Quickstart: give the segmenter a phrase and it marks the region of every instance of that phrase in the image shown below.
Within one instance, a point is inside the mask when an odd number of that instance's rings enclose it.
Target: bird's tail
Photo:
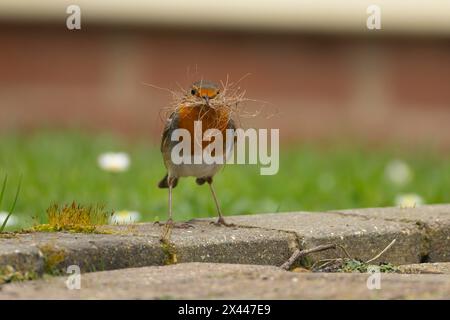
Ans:
[[[161,188],[167,188],[169,187],[168,182],[168,174],[166,174],[162,180],[158,183],[158,187]],[[176,177],[174,180],[173,178],[173,183],[172,188],[175,188],[177,186],[178,180]]]

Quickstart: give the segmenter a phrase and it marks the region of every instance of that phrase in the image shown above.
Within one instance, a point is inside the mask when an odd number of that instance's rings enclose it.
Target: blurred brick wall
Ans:
[[[129,29],[94,27],[69,32],[64,26],[40,25],[0,25],[0,127],[4,130],[31,130],[44,127],[71,127],[95,130],[111,130],[127,134],[145,135],[157,142],[162,125],[159,111],[170,104],[170,96],[167,92],[143,85],[143,82],[176,90],[177,83],[184,87],[196,79],[226,80],[227,75],[235,81],[250,73],[241,83],[249,98],[270,102],[255,119],[242,119],[244,127],[256,126],[279,128],[283,140],[329,139],[338,136],[384,141],[389,140],[415,144],[419,142],[450,145],[450,43],[449,39],[407,38],[374,38],[295,34],[263,34],[191,30]],[[262,103],[252,103],[250,109],[258,109]]]

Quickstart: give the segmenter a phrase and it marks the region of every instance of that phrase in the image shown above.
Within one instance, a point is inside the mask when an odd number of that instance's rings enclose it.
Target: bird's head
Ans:
[[[220,91],[219,87],[216,83],[206,80],[199,80],[201,81],[194,82],[191,87],[190,92],[191,95],[195,96],[204,100],[209,107],[209,101],[214,98],[218,95]]]

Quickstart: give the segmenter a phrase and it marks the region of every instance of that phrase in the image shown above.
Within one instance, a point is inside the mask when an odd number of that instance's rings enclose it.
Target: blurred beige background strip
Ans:
[[[251,0],[241,1],[237,0],[221,1],[199,0],[169,0],[159,1],[137,0],[122,1],[118,0],[97,0],[59,1],[49,0],[33,1],[1,0],[0,5],[0,19],[4,21],[64,21],[66,15],[66,7],[72,3],[81,6],[83,21],[108,24],[190,26],[206,26],[210,28],[272,30],[289,31],[340,32],[366,32],[367,6],[374,4],[382,9],[382,31],[388,33],[419,34],[429,34],[450,35],[450,0],[412,0],[408,1],[394,0],[380,0],[376,1],[358,0],[336,1],[314,0],[307,1],[303,0]]]

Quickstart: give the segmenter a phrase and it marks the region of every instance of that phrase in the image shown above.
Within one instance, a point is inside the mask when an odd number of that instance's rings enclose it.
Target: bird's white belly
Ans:
[[[163,155],[166,168],[167,168],[169,176],[176,177],[188,177],[190,176],[199,178],[210,177],[214,176],[223,166],[226,161],[231,154],[232,150],[234,144],[233,143],[227,145],[226,155],[221,163],[205,164],[194,164],[194,157],[191,158],[191,163],[174,164],[171,160],[171,155],[169,151]]]
[[[178,177],[187,177],[191,176],[199,178],[204,177],[210,177],[214,176],[217,171],[224,165],[220,164],[181,164],[179,165],[171,164],[168,166],[169,176]]]

